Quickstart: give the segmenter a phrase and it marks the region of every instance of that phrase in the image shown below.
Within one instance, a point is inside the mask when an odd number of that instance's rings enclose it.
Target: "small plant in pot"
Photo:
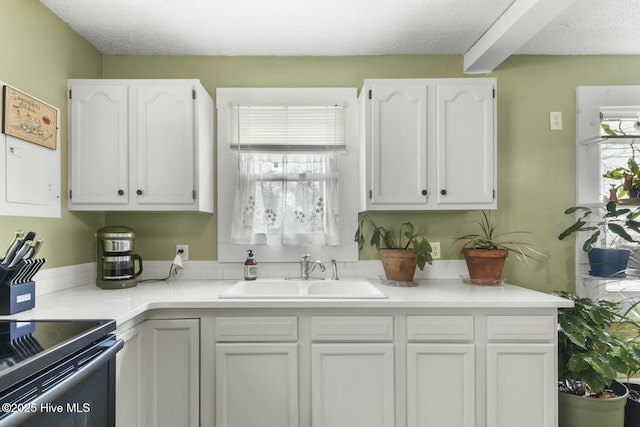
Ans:
[[[480,229],[480,233],[468,234],[457,238],[456,241],[465,241],[461,251],[468,269],[471,282],[480,285],[500,285],[503,268],[507,257],[511,252],[518,260],[526,262],[530,259],[537,259],[545,255],[533,248],[528,244],[506,238],[517,234],[529,234],[524,231],[497,233],[497,224],[491,220],[490,213],[482,211],[481,220],[476,222]]]
[[[566,209],[565,214],[582,214],[576,221],[559,235],[559,239],[562,240],[575,232],[588,231],[592,232],[584,242],[582,248],[587,254],[590,265],[590,275],[604,277],[624,277],[628,262],[630,253],[629,249],[615,247],[621,239],[626,242],[634,244],[639,242],[631,235],[640,233],[640,222],[635,220],[640,214],[640,207],[633,210],[627,208],[619,209],[615,201],[610,201],[602,208],[583,207],[579,206]],[[608,233],[614,237],[607,246],[607,239]],[[595,247],[596,243],[603,247]],[[594,221],[591,219],[600,217]]]
[[[594,427],[599,426],[624,427],[624,412],[628,391],[623,384],[615,380],[619,373],[640,368],[636,356],[627,351],[627,342],[612,329],[614,324],[625,321],[624,316],[620,314],[618,304],[607,300],[596,301],[563,292],[555,292],[558,296],[572,300],[575,305],[571,308],[559,308],[558,313],[558,372],[559,400],[559,425],[566,427]]]
[[[416,232],[413,224],[407,221],[401,224],[397,233],[393,230],[381,226],[377,226],[368,215],[361,215],[354,239],[358,244],[359,251],[363,248],[365,240],[365,229],[370,227],[371,233],[370,245],[375,246],[379,253],[387,279],[392,281],[412,285],[415,274],[416,266],[422,271],[426,264],[432,264],[432,247],[422,232]]]

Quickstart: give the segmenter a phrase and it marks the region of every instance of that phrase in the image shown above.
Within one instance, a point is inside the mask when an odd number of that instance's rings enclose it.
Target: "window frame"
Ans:
[[[357,244],[353,240],[353,234],[357,228],[358,206],[359,152],[357,88],[218,88],[216,96],[217,114],[217,141],[218,163],[217,198],[218,234],[217,238],[218,250],[218,262],[243,262],[246,258],[246,250],[253,249],[259,262],[298,262],[302,255],[308,253],[315,259],[326,261],[334,259],[340,262],[358,262]],[[236,188],[238,165],[237,151],[230,148],[231,134],[231,116],[234,106],[239,105],[294,105],[298,106],[329,105],[344,105],[346,125],[346,149],[339,154],[338,170],[339,174],[340,245],[323,247],[295,246],[278,246],[235,244],[230,242],[231,218]]]

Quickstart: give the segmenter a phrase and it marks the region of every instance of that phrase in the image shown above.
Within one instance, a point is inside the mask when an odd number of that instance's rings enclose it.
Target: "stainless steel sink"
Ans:
[[[228,299],[322,299],[371,299],[388,298],[376,286],[364,279],[316,280],[259,279],[254,281],[240,281],[218,296],[219,298]]]

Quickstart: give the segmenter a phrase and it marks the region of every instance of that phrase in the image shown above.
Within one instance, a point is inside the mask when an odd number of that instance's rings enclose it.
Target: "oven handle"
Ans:
[[[90,362],[65,379],[34,399],[24,404],[34,405],[39,409],[41,404],[54,401],[83,381],[115,356],[117,352],[123,348],[124,344],[123,340],[119,339],[114,341],[105,342],[98,345],[108,348],[106,350]],[[28,412],[16,412],[0,420],[0,427],[11,427],[18,426],[35,413]]]

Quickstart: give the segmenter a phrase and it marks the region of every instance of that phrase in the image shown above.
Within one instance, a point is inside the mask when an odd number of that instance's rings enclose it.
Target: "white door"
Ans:
[[[371,88],[371,115],[369,125],[370,151],[370,202],[373,207],[388,205],[413,205],[419,207],[427,202],[427,86],[422,84],[405,84],[392,82],[388,84],[374,84]]]
[[[439,84],[436,89],[436,133],[437,181],[434,189],[438,206],[450,206],[454,208],[460,208],[466,205],[470,208],[494,208],[495,170],[494,87],[490,84],[453,84]]]
[[[171,319],[169,320],[147,320],[143,325],[143,340],[144,358],[142,362],[143,370],[144,403],[142,411],[145,415],[145,426],[154,427],[198,427],[200,423],[199,415],[200,377],[199,319]]]
[[[544,427],[557,426],[556,401],[557,403],[556,367],[555,362],[556,352],[554,344],[517,344],[487,344],[486,403],[487,411],[487,426],[498,427]]]
[[[394,361],[393,344],[386,343],[382,344],[312,344],[311,388],[312,400],[312,427],[391,427],[395,425]]]
[[[476,375],[475,370],[475,353],[473,344],[407,344],[407,418],[409,427],[471,427],[476,425],[475,402]]]
[[[225,343],[216,345],[216,427],[295,427],[299,425],[298,406],[298,343]]]
[[[127,204],[129,200],[128,169],[128,86],[124,85],[75,85],[71,87],[70,114],[70,172],[71,202],[75,204]]]
[[[134,187],[137,203],[142,204],[194,204],[194,178],[194,89],[192,85],[161,85],[141,84],[136,86],[136,117],[134,130],[136,143],[134,169],[136,180]]]

